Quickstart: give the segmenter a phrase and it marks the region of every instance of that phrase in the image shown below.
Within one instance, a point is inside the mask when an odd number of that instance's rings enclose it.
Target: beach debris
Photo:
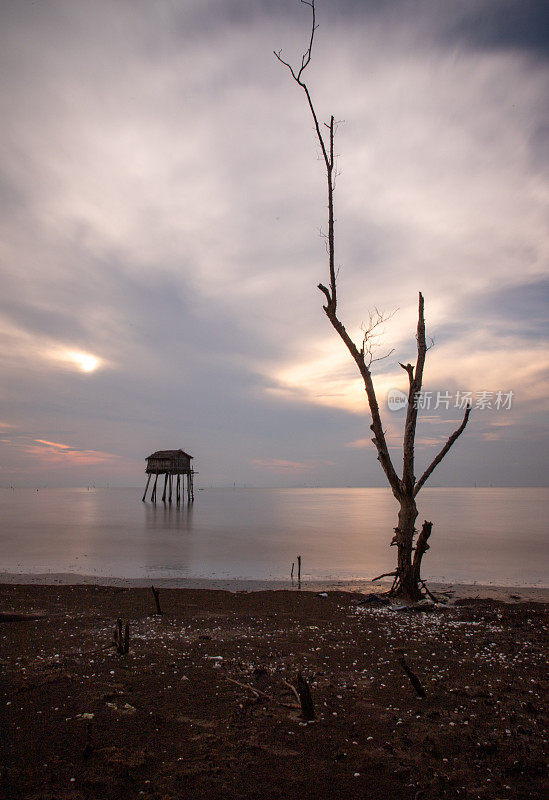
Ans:
[[[301,701],[300,696],[298,692],[294,686],[292,684],[285,680],[283,680],[284,685],[288,687],[295,697],[300,704],[301,706]]]
[[[385,596],[374,593],[370,593],[365,595],[358,601],[357,600],[357,605],[362,606],[369,605],[382,606],[386,606],[390,604],[390,600]]]
[[[46,616],[45,612],[31,613],[0,612],[0,623],[5,622],[14,622],[31,621],[35,620],[40,619]]]
[[[326,598],[328,597],[328,593],[326,592],[320,592],[315,596],[319,597]]]
[[[424,599],[410,604],[396,605],[391,606],[391,610],[396,611],[401,611],[413,613],[432,612],[438,608],[439,603],[434,603],[427,599]]]
[[[154,597],[156,608],[156,613],[157,615],[161,615],[163,614],[160,603],[159,596],[159,590],[152,585],[151,588]]]
[[[259,685],[266,685],[269,680],[269,672],[265,667],[261,666],[256,666],[253,670],[254,681]]]
[[[88,722],[86,728],[86,743],[83,749],[82,756],[84,759],[89,757],[94,750],[94,746],[92,740],[92,732],[93,726],[91,722]],[[83,718],[88,715],[82,715]],[[91,716],[93,717],[93,713]]]
[[[302,716],[306,721],[311,721],[315,719],[315,711],[309,684],[300,671],[298,672],[297,683],[297,692],[300,700]]]
[[[123,706],[119,706],[117,703],[111,702],[107,702],[106,705],[109,709],[117,713],[124,715],[132,715],[136,713],[137,709],[133,706],[126,702]]]
[[[405,659],[405,655],[403,651],[397,651],[398,655],[397,658],[398,662],[409,679],[416,692],[419,697],[424,698],[427,696],[424,688],[416,674],[412,670]]]
[[[253,693],[257,699],[264,698],[276,703],[282,707],[292,709],[297,709],[298,706],[280,701],[271,695],[249,684],[246,684],[234,679],[226,677],[227,681],[236,685]]]
[[[130,639],[129,628],[129,622],[126,623],[123,636],[122,629],[122,619],[118,618],[114,631],[114,644],[116,647],[118,654],[125,655],[129,653],[129,643]]]
[[[423,579],[419,578],[420,582],[429,598],[435,603],[441,602],[440,601],[429,589],[426,583]],[[429,549],[427,545],[426,547],[428,549]],[[426,524],[428,523],[424,523],[424,525]]]

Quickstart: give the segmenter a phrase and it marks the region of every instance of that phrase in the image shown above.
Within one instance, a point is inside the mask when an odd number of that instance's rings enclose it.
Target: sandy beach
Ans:
[[[383,604],[360,591],[323,588],[260,590],[159,587],[160,616],[150,587],[71,583],[75,576],[55,576],[56,584],[4,582],[1,587],[1,797],[77,800],[92,798],[358,798],[401,797],[407,800],[537,798],[544,794],[547,732],[544,704],[548,606],[529,597],[530,590],[505,588],[500,599],[477,599],[482,587],[445,587],[444,603],[421,611]],[[316,718],[305,721],[297,696],[299,673],[309,686]],[[128,653],[118,652],[113,640],[118,617],[128,629]],[[406,667],[418,681],[425,696],[420,696]]]
[[[391,582],[383,581],[374,582],[366,580],[342,580],[320,581],[303,580],[299,586],[297,580],[278,581],[274,580],[242,580],[199,578],[180,579],[162,578],[151,579],[137,578],[133,579],[71,573],[12,573],[0,571],[0,584],[67,585],[98,585],[125,588],[136,588],[149,587],[153,581],[156,587],[167,588],[204,589],[222,590],[232,592],[247,591],[292,590],[316,591],[339,591],[365,593],[388,591]],[[528,601],[544,603],[549,603],[549,588],[529,586],[506,586],[479,584],[453,583],[433,583],[428,584],[434,592],[444,593],[445,600],[452,602],[458,599],[492,599],[515,603]]]

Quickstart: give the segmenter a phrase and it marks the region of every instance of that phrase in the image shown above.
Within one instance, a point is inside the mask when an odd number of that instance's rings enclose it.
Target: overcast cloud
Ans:
[[[324,177],[303,95],[271,51],[297,60],[309,33],[308,9],[293,0],[203,0],[195,5],[171,0],[46,0],[2,3],[0,15],[0,331],[3,341],[0,398],[0,484],[141,485],[146,455],[157,449],[180,447],[195,455],[200,485],[384,485],[371,443],[364,395],[348,357],[325,317],[316,283],[326,279]],[[505,0],[374,2],[316,0],[319,26],[308,79],[320,117],[338,119],[337,260],[340,267],[340,313],[356,337],[371,308],[397,312],[386,326],[381,350],[396,350],[376,367],[379,396],[397,465],[402,414],[386,410],[386,391],[407,384],[398,362],[413,359],[417,291],[425,294],[428,332],[435,342],[429,353],[425,388],[434,394],[420,429],[419,464],[431,459],[461,417],[458,409],[433,408],[436,392],[513,392],[511,408],[474,410],[467,431],[437,473],[436,484],[537,485],[546,482],[548,372],[547,329],[548,76],[547,11],[542,3]]]

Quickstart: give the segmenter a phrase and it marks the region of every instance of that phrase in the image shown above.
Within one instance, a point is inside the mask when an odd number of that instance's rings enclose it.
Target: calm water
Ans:
[[[6,572],[69,572],[90,575],[135,578],[287,579],[298,554],[302,555],[304,579],[366,579],[392,569],[396,550],[388,548],[396,518],[396,502],[386,489],[211,489],[198,492],[192,508],[141,503],[141,489],[42,489],[1,489],[0,494],[0,569]],[[431,549],[424,558],[424,576],[433,580],[510,585],[548,586],[546,521],[549,509],[549,489],[434,489],[422,491],[419,522],[426,518],[434,522]]]

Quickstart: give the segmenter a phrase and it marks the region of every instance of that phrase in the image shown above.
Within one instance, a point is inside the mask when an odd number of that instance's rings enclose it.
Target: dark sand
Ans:
[[[509,596],[502,600],[454,599],[454,605],[419,612],[361,605],[365,597],[355,592],[275,591],[228,592],[215,589],[160,589],[163,616],[156,616],[151,589],[85,585],[10,584],[0,586],[1,731],[0,796],[14,800],[20,798],[73,800],[161,798],[348,800],[438,800],[454,798],[530,799],[546,796],[545,752],[548,722],[544,709],[547,606]],[[315,722],[305,723],[288,684],[296,685],[299,670],[310,683],[317,714]],[[119,656],[111,642],[117,616],[130,623],[130,651]],[[397,660],[401,649],[425,688],[426,698],[419,698]]]

